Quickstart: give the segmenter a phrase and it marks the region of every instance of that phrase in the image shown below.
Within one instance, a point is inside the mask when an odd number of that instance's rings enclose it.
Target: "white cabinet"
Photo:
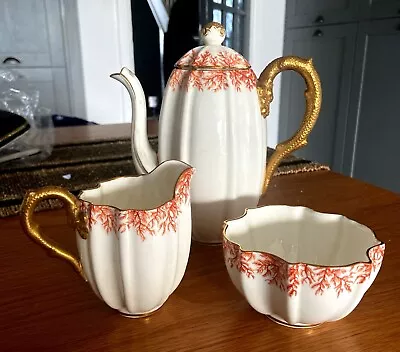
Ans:
[[[298,20],[303,24],[304,28],[287,28],[285,39],[285,55],[297,55],[305,57],[312,57],[321,78],[323,96],[320,116],[310,136],[308,145],[295,154],[304,158],[329,164],[333,170],[395,192],[400,193],[400,166],[398,162],[398,136],[400,128],[400,107],[399,103],[400,89],[399,79],[400,73],[400,0],[350,0],[346,1],[326,0],[287,0],[288,26]],[[298,75],[288,72],[282,74],[282,92],[280,126],[281,139],[287,138],[298,126],[297,113],[304,110],[304,83]],[[306,23],[307,13],[312,13],[314,17],[318,13],[336,24],[318,23],[311,25],[310,21]],[[359,18],[350,23],[348,18]]]
[[[359,64],[355,67],[352,82],[352,88],[351,103],[349,107],[349,119],[346,128],[346,136],[344,154],[344,171],[354,177],[400,194],[400,178],[399,149],[398,145],[400,126],[400,108],[399,104],[400,88],[399,78],[400,72],[400,18],[377,20],[361,23],[358,29],[357,47],[354,61]]]
[[[345,23],[355,21],[360,18],[362,13],[368,9],[368,2],[371,0],[287,0],[286,21],[287,28],[318,26],[328,24]]]
[[[343,141],[346,135],[346,125],[348,114],[349,100],[357,31],[357,24],[346,24],[323,26],[316,28],[309,27],[294,29],[287,29],[285,37],[284,55],[295,55],[307,58],[311,57],[321,80],[322,90],[322,100],[321,111],[317,122],[309,137],[307,146],[294,153],[298,156],[329,165],[335,172],[343,172]],[[279,140],[285,140],[295,133],[300,125],[305,106],[304,94],[306,87],[303,79],[295,72],[288,71],[282,73],[282,96],[280,114],[280,127]]]
[[[400,17],[400,0],[368,0],[368,12],[367,16],[372,19],[385,18]]]
[[[30,79],[32,83],[36,84],[42,98],[41,105],[50,108],[52,113],[79,117],[102,124],[131,122],[131,108],[129,96],[124,88],[109,77],[110,74],[117,72],[125,65],[134,71],[131,8],[130,0],[0,0],[0,68],[13,68]]]
[[[29,81],[39,92],[40,105],[50,109],[51,113],[64,114],[68,114],[70,110],[70,105],[68,88],[66,84],[66,72],[65,68],[19,68],[19,67],[14,70],[26,77]]]
[[[61,7],[58,0],[0,0],[0,68],[13,68],[29,79],[31,83],[35,85],[40,93],[40,105],[50,109],[51,113],[69,115],[71,111],[67,74],[67,65],[65,57]]]

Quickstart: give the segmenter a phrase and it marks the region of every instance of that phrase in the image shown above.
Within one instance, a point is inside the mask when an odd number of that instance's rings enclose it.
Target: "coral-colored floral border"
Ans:
[[[376,245],[368,251],[368,255],[371,261],[370,263],[359,262],[348,266],[336,267],[317,266],[301,263],[291,264],[278,257],[268,253],[242,251],[239,245],[231,242],[224,237],[223,242],[223,247],[226,265],[237,270],[249,278],[255,278],[256,275],[261,275],[269,284],[277,286],[281,291],[286,292],[291,297],[297,295],[300,285],[308,284],[314,291],[315,295],[321,295],[327,290],[332,288],[335,290],[338,298],[344,292],[351,292],[355,284],[362,284],[370,277],[371,273],[379,270],[383,260],[385,248],[385,244]]]
[[[146,210],[137,210],[133,209],[125,210],[120,210],[111,206],[101,205],[97,205],[81,200],[81,209],[87,221],[86,225],[90,231],[94,225],[99,224],[102,226],[106,233],[113,233],[117,234],[122,233],[134,227],[139,237],[144,241],[147,236],[163,235],[169,232],[177,233],[177,220],[182,211],[182,207],[190,202],[190,181],[194,172],[194,168],[189,168],[180,175],[175,188],[175,194],[174,198],[156,209]]]
[[[238,92],[244,89],[252,90],[256,87],[257,79],[252,69],[248,68],[239,68],[243,66],[249,67],[248,62],[241,56],[235,52],[221,51],[214,55],[206,50],[199,53],[193,49],[186,54],[178,61],[177,66],[191,66],[191,69],[174,68],[168,81],[168,86],[174,91],[178,89],[185,89],[186,91],[191,87],[201,91],[207,90],[215,92],[228,89],[232,85]],[[209,67],[209,69],[193,69],[197,67]]]

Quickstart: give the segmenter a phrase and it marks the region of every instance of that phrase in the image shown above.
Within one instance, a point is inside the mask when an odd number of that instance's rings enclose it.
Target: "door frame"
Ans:
[[[247,44],[248,50],[248,58],[251,65],[257,76],[259,76],[268,63],[283,55],[284,44],[285,24],[286,0],[282,0],[278,1],[274,0],[250,0],[249,3],[248,19],[249,23],[248,28],[248,33],[244,36],[249,39]],[[281,93],[281,78],[279,74],[274,81],[274,91],[273,89],[274,98],[271,104],[271,109],[268,117],[267,136],[267,143],[269,147],[275,148],[278,143]]]
[[[92,121],[103,124],[131,122],[131,105],[129,96],[122,85],[118,84],[108,76],[119,71],[124,65],[134,71],[133,33],[130,0],[118,0],[102,2],[95,0],[80,1],[76,0],[60,0],[67,66],[67,75],[71,97],[71,110],[74,115]]]

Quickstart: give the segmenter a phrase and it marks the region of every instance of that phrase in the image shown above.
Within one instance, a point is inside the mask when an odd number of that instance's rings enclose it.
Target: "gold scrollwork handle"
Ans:
[[[305,92],[306,108],[302,123],[296,133],[289,139],[278,144],[267,165],[265,172],[262,195],[266,192],[271,178],[275,170],[283,158],[293,152],[307,145],[307,138],[312,130],[318,118],[321,106],[322,96],[321,82],[318,74],[313,65],[312,59],[305,59],[295,56],[285,56],[274,60],[264,69],[259,78],[257,84],[257,91],[259,99],[262,117],[266,117],[269,113],[270,109],[270,104],[273,99],[273,81],[276,76],[283,71],[288,70],[292,70],[298,73],[304,78],[307,88]]]
[[[56,198],[62,200],[68,207],[68,211],[74,222],[74,226],[82,239],[87,239],[88,233],[84,216],[79,207],[79,202],[76,197],[64,188],[59,187],[47,186],[34,191],[27,192],[21,206],[21,225],[26,234],[37,243],[54,254],[54,255],[63,259],[70,263],[79,274],[86,280],[80,260],[70,253],[44,239],[41,233],[39,224],[33,220],[35,208],[43,200]]]

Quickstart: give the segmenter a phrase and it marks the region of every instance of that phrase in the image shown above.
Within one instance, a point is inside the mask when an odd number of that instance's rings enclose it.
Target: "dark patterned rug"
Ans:
[[[0,164],[0,218],[18,214],[25,192],[29,189],[33,189],[49,185],[58,185],[66,188],[76,195],[82,190],[94,186],[100,182],[114,177],[136,175],[131,156],[131,143],[129,138],[124,140],[102,141],[80,144],[74,144],[55,146],[50,157],[43,160],[35,158],[29,158]],[[322,170],[329,170],[329,167],[318,163],[290,156],[282,161],[276,171],[274,176]],[[60,208],[62,204],[57,200],[49,200],[41,203],[37,210]],[[149,139],[153,148],[157,151],[157,136]],[[272,155],[273,149],[268,148],[268,156]]]

